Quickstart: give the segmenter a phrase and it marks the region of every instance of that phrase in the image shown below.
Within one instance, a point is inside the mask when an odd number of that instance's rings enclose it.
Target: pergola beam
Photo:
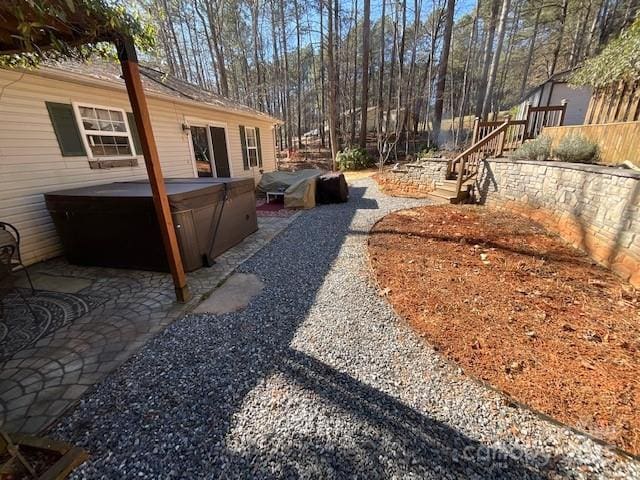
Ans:
[[[116,45],[125,83],[140,139],[149,180],[153,196],[154,205],[174,285],[177,301],[185,304],[191,297],[188,287],[171,214],[157,148],[152,129],[150,117],[139,71],[138,61],[134,45],[132,40],[120,40]]]

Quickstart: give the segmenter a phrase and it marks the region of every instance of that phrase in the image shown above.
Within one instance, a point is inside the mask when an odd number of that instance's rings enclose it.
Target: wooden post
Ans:
[[[473,132],[473,137],[472,144],[477,142],[479,139],[478,140],[479,126],[480,119],[479,117],[475,117],[474,121]]]
[[[530,136],[529,131],[530,113],[531,105],[532,107],[531,102],[527,102],[525,106],[524,117],[525,121],[526,121],[524,134],[523,137],[523,142],[529,138]]]
[[[567,107],[567,103],[568,103],[566,99],[562,99],[561,102],[562,109],[561,112],[558,126],[562,126],[564,123],[566,112]]]
[[[496,157],[500,157],[503,155],[506,137],[506,130],[505,128],[500,134],[497,140],[497,142]],[[504,121],[503,125],[507,124],[506,128],[510,128],[508,127],[511,121],[511,116],[507,114]]]
[[[118,56],[121,66],[125,83],[136,124],[138,130],[146,167],[153,196],[153,200],[167,258],[173,280],[177,301],[185,304],[191,297],[186,280],[169,205],[158,153],[153,133],[145,95],[141,81],[136,51],[132,40],[128,39],[117,43]]]

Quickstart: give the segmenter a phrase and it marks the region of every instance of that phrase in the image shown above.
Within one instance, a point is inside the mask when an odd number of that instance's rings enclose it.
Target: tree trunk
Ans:
[[[258,26],[259,14],[260,0],[253,0],[252,11],[252,20],[253,50],[253,54],[256,73],[256,99],[259,110],[264,111],[265,109],[265,103],[262,90],[260,66],[259,47],[259,37]]]
[[[420,32],[420,22],[421,8],[422,4],[421,0],[414,0],[414,10],[413,41],[407,85],[405,110],[403,123],[406,127],[405,146],[405,157],[409,152],[409,131],[412,130],[413,122],[409,123],[415,107],[415,94],[414,90],[415,84],[415,72],[417,48]],[[413,146],[415,151],[415,129],[413,129]]]
[[[321,87],[320,97],[321,95],[321,119],[319,127],[320,136],[322,149],[326,147],[326,136],[325,129],[326,111],[325,78],[325,70],[324,53],[325,49],[324,42],[322,41],[324,34],[324,19],[323,10],[324,0],[320,0],[319,4],[320,28],[320,36],[321,40],[320,51]]]
[[[390,128],[390,123],[392,108],[392,103],[394,87],[395,72],[397,53],[398,20],[398,16],[399,2],[396,2],[396,6],[394,14],[393,29],[393,38],[392,55],[389,73],[389,81],[387,101],[387,106],[385,124],[385,132],[388,132]]]
[[[498,92],[497,96],[495,96],[496,110],[493,115],[496,116],[499,111],[504,100],[506,83],[510,73],[511,73],[511,61],[516,35],[516,31],[518,30],[520,21],[520,10],[521,2],[520,0],[516,0],[514,11],[514,17],[508,38],[504,65],[501,71]]]
[[[357,87],[358,71],[357,50],[358,52],[357,44],[358,34],[357,36],[358,26],[357,22],[358,16],[358,0],[354,0],[353,21],[353,36],[352,40],[353,50],[353,64],[352,87],[352,98],[350,120],[351,120],[350,139],[350,143],[353,147],[355,143],[357,110]]]
[[[502,8],[500,16],[497,35],[498,38],[490,69],[481,116],[485,121],[492,106],[492,102],[494,95],[494,90],[499,63],[505,35],[505,30],[506,20],[510,4],[510,0],[503,0]]]
[[[227,73],[224,56],[221,45],[223,45],[218,23],[219,13],[216,8],[215,12],[213,2],[206,1],[207,14],[211,30],[212,42],[214,48],[215,62],[217,65],[218,74],[219,78],[220,92],[224,97],[229,97],[229,86]]]
[[[556,44],[553,51],[551,64],[549,68],[548,75],[550,77],[554,74],[556,69],[561,48],[563,39],[568,8],[568,0],[562,0],[562,3],[559,17],[558,18],[559,22],[558,37]]]
[[[361,108],[361,119],[359,143],[362,148],[366,148],[368,124],[367,125],[368,115],[369,74],[370,40],[370,0],[364,0],[364,15],[362,31],[362,72]]]
[[[334,16],[332,0],[328,0],[328,13],[327,17],[328,21],[327,34],[327,56],[328,64],[327,69],[329,85],[328,105],[329,111],[329,129],[331,149],[332,159],[332,169],[336,171],[336,158],[339,148],[338,143],[336,123],[337,118],[336,79],[336,74],[334,60],[334,35],[333,28]]]
[[[492,59],[493,45],[499,6],[498,0],[492,0],[490,17],[485,40],[482,71],[478,84],[479,85],[475,113],[476,118],[482,115],[483,106],[486,93],[487,80],[490,66]]]
[[[300,19],[299,4],[298,0],[294,0],[297,46],[297,126],[298,148],[303,149],[302,138],[302,111],[301,102],[302,80],[301,69],[302,71],[301,62],[301,42]]]
[[[380,61],[378,83],[377,106],[376,117],[377,123],[376,128],[379,133],[382,131],[383,113],[384,103],[383,105],[384,85],[385,48],[385,36],[386,14],[386,0],[382,0],[381,23],[380,52]]]
[[[447,0],[445,19],[445,25],[443,35],[443,42],[438,69],[435,96],[433,123],[433,138],[438,142],[440,133],[444,102],[444,94],[451,40],[453,29],[454,18],[455,0]]]
[[[290,98],[289,75],[289,67],[285,16],[285,4],[284,0],[280,0],[280,12],[282,43],[282,50],[284,58],[284,94],[285,116],[286,137],[287,147],[291,147],[292,143],[291,120]]]
[[[465,61],[461,90],[461,98],[459,103],[458,118],[458,125],[457,134],[455,138],[455,145],[457,146],[460,139],[460,134],[464,128],[464,121],[468,90],[468,84],[469,70],[471,62],[472,54],[475,44],[478,18],[480,13],[480,0],[477,0],[476,4],[476,8],[472,23],[468,49]]]
[[[537,9],[534,23],[533,30],[529,45],[527,57],[525,62],[520,90],[520,99],[524,98],[525,90],[527,85],[529,72],[532,62],[535,49],[536,37],[537,37],[540,21],[540,17],[543,10],[542,6]]]

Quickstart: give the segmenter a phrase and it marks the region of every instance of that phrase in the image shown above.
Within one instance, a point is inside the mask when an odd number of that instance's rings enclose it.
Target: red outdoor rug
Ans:
[[[267,204],[265,199],[258,199],[256,205],[256,209],[258,217],[288,217],[296,213],[296,210],[290,209],[285,208],[283,201],[273,200]]]

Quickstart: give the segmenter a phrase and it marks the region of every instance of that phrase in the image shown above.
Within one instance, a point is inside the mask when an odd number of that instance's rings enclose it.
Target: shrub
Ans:
[[[526,142],[522,145],[513,153],[513,157],[520,160],[546,160],[550,159],[551,153],[551,139],[547,136],[543,135]]]
[[[585,137],[581,135],[566,135],[559,143],[553,152],[555,157],[560,161],[578,163],[594,163],[598,161],[599,157],[599,149],[598,145]]]
[[[433,145],[431,145],[420,150],[417,156],[420,158],[427,157],[432,157],[438,154],[439,150],[437,146]]]
[[[338,153],[336,157],[336,160],[339,170],[360,170],[375,166],[375,160],[369,156],[366,150],[358,147],[353,147]]]

